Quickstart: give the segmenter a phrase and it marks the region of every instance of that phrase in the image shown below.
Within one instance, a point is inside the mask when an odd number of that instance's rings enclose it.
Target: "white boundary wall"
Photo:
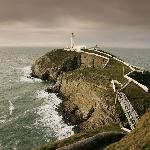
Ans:
[[[82,52],[88,54],[93,55],[104,58],[108,60],[109,60],[109,58],[104,56],[93,53],[92,53],[81,51]]]
[[[100,51],[96,49],[93,49],[93,50],[98,52],[102,54],[104,54],[110,57],[114,57],[113,56],[107,53]]]
[[[131,83],[131,81],[138,85],[140,87],[146,92],[150,91],[149,90],[146,86],[142,84],[128,76],[128,75],[134,71],[141,72],[143,72],[144,69],[142,68],[131,65],[130,64],[123,61],[118,58],[114,57],[113,56],[108,54],[104,52],[101,52],[97,50],[93,50],[96,51],[97,51],[97,52],[105,54],[110,56],[111,57],[112,57],[116,60],[124,64],[129,67],[130,67],[130,68],[132,71],[125,75],[123,76],[130,81]],[[134,69],[136,68],[140,70],[138,70]]]
[[[141,68],[128,64],[130,63],[125,62],[118,58],[114,57],[111,55],[104,52],[101,52],[93,48],[93,49],[92,48],[88,50],[92,50],[93,50],[111,57],[116,60],[124,64],[129,67],[132,71],[125,75],[124,76],[125,78],[131,82],[131,81],[138,85],[140,87],[146,92],[150,91],[149,90],[145,85],[143,85],[137,81],[128,76],[128,75],[134,71],[138,71],[136,72],[140,71],[138,72],[143,72],[143,68]],[[86,52],[84,51],[79,51],[90,55],[93,55],[107,59],[107,61],[103,68],[105,68],[109,62],[109,58],[104,56],[93,53]],[[136,68],[140,69],[138,70],[134,69]]]
[[[146,86],[140,83],[126,75],[124,75],[125,78],[133,82],[143,89],[145,92],[148,92],[149,90]]]

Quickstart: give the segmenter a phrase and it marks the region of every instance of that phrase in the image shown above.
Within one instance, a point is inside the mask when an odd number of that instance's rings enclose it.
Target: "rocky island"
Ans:
[[[144,138],[141,141],[139,136],[150,135],[150,128],[149,124],[150,114],[148,110],[150,106],[150,73],[138,67],[131,65],[108,53],[98,48],[91,48],[85,49],[79,52],[62,49],[58,49],[47,53],[35,61],[32,67],[32,71],[31,76],[47,81],[51,83],[50,87],[46,90],[49,92],[59,93],[59,95],[63,101],[57,111],[62,115],[65,122],[71,125],[74,125],[74,129],[75,135],[69,138],[53,143],[49,143],[36,149],[39,149],[73,149],[125,149],[130,149],[129,147],[133,144],[132,149],[142,149],[150,147],[150,142],[148,137]],[[95,145],[87,144],[91,139]],[[111,146],[112,143],[117,141],[119,142]],[[141,133],[143,129],[145,133]],[[122,137],[125,137],[120,141],[119,141]],[[131,142],[127,142],[129,138]],[[139,140],[139,143],[134,141]],[[125,131],[131,132],[129,134]],[[80,141],[79,145],[77,141]],[[74,142],[77,145],[73,145]],[[71,147],[67,146],[71,144]]]

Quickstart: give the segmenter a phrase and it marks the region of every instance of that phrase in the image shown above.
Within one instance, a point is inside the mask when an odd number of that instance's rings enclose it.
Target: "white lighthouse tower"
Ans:
[[[71,44],[70,49],[73,50],[74,48],[74,37],[75,37],[74,33],[71,33]]]
[[[75,39],[75,34],[73,33],[71,33],[70,42],[70,46],[66,46],[68,47],[63,49],[69,51],[74,51],[81,52],[82,49],[86,49],[86,46],[84,45],[76,45],[75,47],[74,37]]]

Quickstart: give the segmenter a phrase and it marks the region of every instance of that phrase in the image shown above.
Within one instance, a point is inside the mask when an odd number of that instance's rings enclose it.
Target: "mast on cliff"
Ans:
[[[71,49],[75,48],[74,47],[74,37],[75,37],[74,33],[71,33]]]

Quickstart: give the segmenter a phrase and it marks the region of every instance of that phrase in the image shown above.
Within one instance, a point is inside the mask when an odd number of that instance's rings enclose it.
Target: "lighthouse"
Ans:
[[[70,49],[73,50],[74,46],[74,37],[75,37],[74,33],[71,33],[71,44]]]
[[[75,34],[73,33],[71,33],[70,42],[70,46],[68,46],[65,48],[64,49],[64,50],[71,51],[81,52],[82,49],[86,49],[86,46],[84,45],[76,45],[76,47],[74,42]]]

